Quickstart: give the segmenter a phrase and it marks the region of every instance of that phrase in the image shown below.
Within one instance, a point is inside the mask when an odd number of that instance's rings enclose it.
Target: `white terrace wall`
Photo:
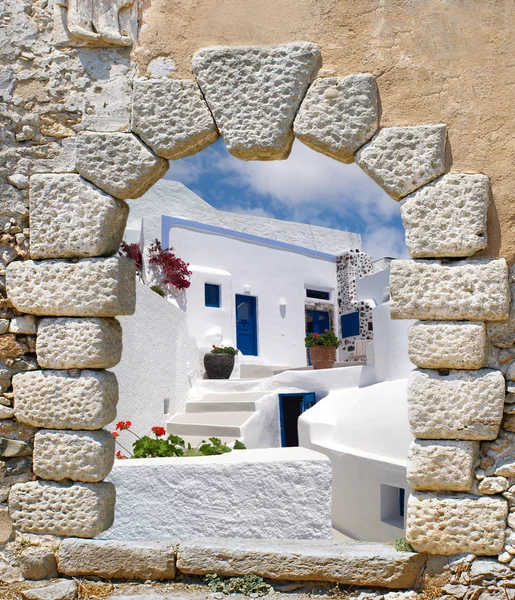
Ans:
[[[391,263],[392,316],[423,321],[410,336],[410,357],[421,368],[413,373],[407,395],[410,426],[417,439],[408,458],[408,480],[417,491],[408,500],[407,538],[418,551],[445,554],[460,552],[499,556],[502,562],[512,561],[514,531],[507,514],[514,506],[512,437],[513,403],[512,373],[514,329],[509,319],[512,278],[504,259],[469,259],[487,245],[486,220],[491,188],[486,175],[447,173],[452,159],[445,124],[419,125],[419,118],[379,130],[379,102],[374,76],[360,74],[316,79],[322,63],[320,49],[313,43],[295,42],[278,46],[205,48],[193,55],[192,68],[195,79],[135,79],[130,122],[132,68],[127,47],[135,37],[136,3],[131,3],[128,16],[115,11],[110,30],[106,30],[93,2],[92,17],[99,31],[82,32],[73,12],[58,6],[54,41],[66,51],[50,46],[53,18],[49,3],[9,2],[8,37],[16,43],[2,46],[2,60],[7,69],[3,170],[1,175],[6,201],[2,206],[7,249],[3,258],[7,297],[1,300],[10,327],[16,311],[44,318],[45,335],[35,350],[48,356],[38,371],[33,357],[15,366],[20,353],[33,350],[33,342],[4,337],[4,398],[9,407],[3,414],[24,425],[52,431],[34,433],[34,482],[30,472],[11,488],[2,513],[18,532],[92,537],[109,527],[114,517],[114,486],[103,481],[114,453],[112,439],[99,430],[114,418],[118,392],[115,375],[106,371],[121,340],[113,316],[131,314],[135,307],[134,265],[113,255],[121,238],[128,211],[124,201],[142,195],[167,170],[167,160],[195,153],[222,135],[230,152],[244,160],[287,159],[294,135],[312,147],[346,163],[354,160],[395,199],[400,201],[409,250],[417,260]],[[30,197],[30,251],[35,250],[32,260],[14,260],[27,257],[19,232],[26,236],[28,193]],[[476,122],[491,120],[464,118],[455,122],[477,140]],[[496,345],[487,357],[485,330]],[[492,165],[510,154],[495,151]],[[11,420],[2,428],[6,434],[18,427]],[[403,73],[418,85],[416,70]],[[63,477],[74,479],[72,485],[59,483]],[[369,68],[365,60],[358,71]]]
[[[168,416],[182,411],[190,390],[200,375],[197,344],[190,334],[184,312],[139,282],[136,287],[136,310],[132,317],[120,317],[120,322],[123,328],[123,350],[120,362],[113,370],[119,382],[119,401],[117,409],[117,419],[132,421],[132,429],[138,436],[149,435],[152,426],[164,424]],[[135,438],[130,433],[121,431],[119,440],[129,451]]]

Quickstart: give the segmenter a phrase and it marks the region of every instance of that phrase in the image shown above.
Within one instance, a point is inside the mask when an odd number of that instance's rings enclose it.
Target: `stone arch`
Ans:
[[[400,204],[412,261],[394,261],[391,272],[391,316],[421,320],[409,333],[410,358],[419,368],[410,380],[409,402],[410,422],[416,438],[409,455],[408,477],[415,490],[409,502],[407,538],[418,551],[437,554],[465,552],[490,555],[503,551],[509,502],[499,494],[507,490],[512,472],[493,444],[483,446],[484,460],[477,471],[481,442],[509,435],[510,424],[501,429],[506,386],[500,359],[488,354],[485,322],[507,322],[510,304],[508,267],[503,259],[468,260],[486,245],[486,221],[491,189],[486,175],[450,173],[446,125],[436,124],[380,129],[380,103],[374,76],[367,74],[317,79],[322,57],[316,44],[301,42],[268,47],[203,48],[192,57],[195,80],[135,80],[130,133],[83,132],[77,135],[75,173],[34,175],[30,181],[31,243],[32,260],[13,262],[7,270],[7,293],[17,310],[42,317],[37,345],[44,369],[14,375],[15,417],[22,423],[43,429],[35,436],[34,469],[40,480],[13,485],[9,500],[11,516],[18,531],[92,538],[110,525],[114,506],[114,489],[102,480],[112,464],[113,444],[100,429],[114,418],[117,390],[109,369],[122,341],[114,317],[134,310],[134,271],[132,263],[113,255],[119,244],[128,210],[125,200],[141,195],[166,172],[168,161],[198,152],[222,135],[229,151],[243,160],[287,159],[294,136],[313,148],[345,163],[354,161]],[[66,477],[74,484],[58,483]]]

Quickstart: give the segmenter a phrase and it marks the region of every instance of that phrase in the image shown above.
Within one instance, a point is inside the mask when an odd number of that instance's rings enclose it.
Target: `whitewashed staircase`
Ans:
[[[167,422],[167,432],[181,437],[193,447],[210,437],[219,437],[225,442],[231,442],[243,436],[244,427],[255,414],[257,409],[257,403],[268,392],[260,391],[228,391],[216,393],[207,393],[199,400],[188,401],[185,406],[185,412],[174,416]]]

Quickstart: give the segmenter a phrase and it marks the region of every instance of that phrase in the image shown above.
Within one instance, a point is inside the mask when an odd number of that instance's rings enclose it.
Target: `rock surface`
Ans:
[[[302,103],[294,122],[294,132],[297,138],[310,147],[345,163],[352,163],[356,151],[374,135],[379,125],[379,108],[377,88],[375,77],[370,74],[359,74],[343,77],[317,78],[310,87]]]
[[[470,256],[487,247],[487,212],[491,196],[489,179],[484,175],[448,174],[437,180],[424,186],[402,200],[400,206],[406,237],[406,244],[413,258],[436,257],[465,257]]]
[[[253,46],[204,48],[194,54],[192,64],[193,71],[229,152],[242,160],[275,160],[288,158],[293,141],[293,120],[307,89],[321,65],[321,55],[317,46],[306,41],[273,46]]]
[[[34,449],[33,468],[36,475],[43,479],[59,481],[65,479],[84,482],[99,482],[106,478],[113,465],[115,454],[115,440],[111,433],[105,430],[95,431],[65,431],[41,430],[34,437]]]
[[[433,370],[415,370],[410,374],[408,390],[408,415],[411,429],[414,436],[423,439],[491,440],[497,437],[502,418],[505,394],[505,381],[501,372],[488,369],[482,369],[475,371],[464,371],[454,370],[445,375]]]
[[[408,500],[406,539],[417,551],[432,554],[449,555],[461,553],[472,553],[478,555],[494,555],[499,553],[503,548],[508,507],[506,500],[498,497],[479,497],[466,494],[443,494],[427,493],[416,491],[411,494]]]
[[[119,257],[82,259],[77,262],[62,260],[34,261],[17,261],[9,265],[7,272],[7,292],[10,300],[18,310],[36,315],[51,316],[80,316],[109,317],[134,314],[135,306],[135,268],[134,261]]]
[[[440,322],[425,321],[417,323],[410,327],[408,335],[408,351],[410,359],[415,365],[422,368],[439,369],[478,369],[486,365],[487,355],[487,340],[484,322],[462,322],[458,321]]]
[[[37,588],[24,591],[22,593],[24,600],[75,600],[77,597],[77,583],[73,581],[60,581],[41,588]]]
[[[9,509],[15,528],[22,533],[46,534],[59,536],[92,538],[109,528],[113,521],[116,491],[112,484],[105,482],[93,484],[87,483],[75,483],[69,486],[47,481],[36,481],[13,485],[9,497]]]
[[[406,588],[413,586],[425,563],[425,557],[414,553],[398,552],[391,547],[376,545],[356,545],[350,546],[333,542],[315,541],[229,540],[219,539],[215,540],[209,539],[196,542],[181,542],[177,559],[177,568],[182,572],[188,574],[199,574],[216,573],[223,576],[233,576],[253,574],[272,579],[319,581],[332,581],[350,585],[371,586],[380,586],[393,589]]]
[[[83,132],[77,136],[76,149],[76,168],[80,175],[115,198],[124,199],[136,198],[142,195],[158,180],[164,175],[168,168],[168,162],[162,158],[155,156],[152,151],[132,133],[117,133]]]
[[[129,210],[127,204],[110,196],[76,174],[46,174],[32,176],[30,180],[30,248],[31,258],[36,259],[103,256],[114,254],[118,250],[123,234]]]
[[[118,386],[116,377],[112,372],[87,370],[81,371],[79,376],[70,375],[65,371],[36,371],[16,374],[13,378],[13,386],[17,420],[32,426],[56,429],[91,430],[100,429],[116,419],[116,406],[118,399]]]
[[[416,490],[445,491],[471,491],[474,483],[474,470],[479,454],[479,443],[470,441],[444,440],[440,441],[428,440],[414,440],[409,449],[407,459],[407,480],[410,486]]]
[[[508,318],[510,298],[508,282],[508,271],[505,259],[461,261],[448,265],[441,264],[437,261],[425,261],[393,260],[390,268],[391,318],[396,319],[498,321]]]
[[[132,119],[132,130],[160,157],[176,160],[199,152],[218,139],[219,134],[212,116],[196,82],[188,80],[166,79],[135,79],[134,84]]]
[[[113,318],[62,318],[45,318],[40,320],[36,345],[38,363],[42,368],[51,369],[105,369],[114,367],[121,360],[122,346],[122,330],[118,321]]]
[[[447,127],[442,124],[409,127],[398,127],[384,128],[365,146],[357,153],[355,159],[359,166],[391,196],[397,200],[411,193],[444,173],[446,169],[446,145]]]
[[[173,579],[175,575],[175,559],[176,545],[170,542],[144,542],[110,541],[67,539],[61,543],[58,557],[59,571],[65,575],[75,577],[95,576],[107,579],[129,579],[154,580]]]
[[[49,547],[41,545],[42,546],[30,546],[21,550],[17,558],[22,573],[25,579],[34,580],[50,579],[58,576],[56,560],[53,549]]]

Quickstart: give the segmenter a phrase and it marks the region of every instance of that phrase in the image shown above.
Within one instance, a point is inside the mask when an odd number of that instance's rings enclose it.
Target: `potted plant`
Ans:
[[[331,330],[324,330],[323,334],[315,333],[309,333],[305,339],[305,345],[309,350],[311,363],[314,369],[319,369],[332,368],[336,359],[336,349],[340,346],[340,341]]]
[[[204,364],[208,378],[211,379],[229,379],[234,367],[235,357],[239,351],[237,349],[230,346],[219,346],[213,345],[211,352],[204,355]]]

